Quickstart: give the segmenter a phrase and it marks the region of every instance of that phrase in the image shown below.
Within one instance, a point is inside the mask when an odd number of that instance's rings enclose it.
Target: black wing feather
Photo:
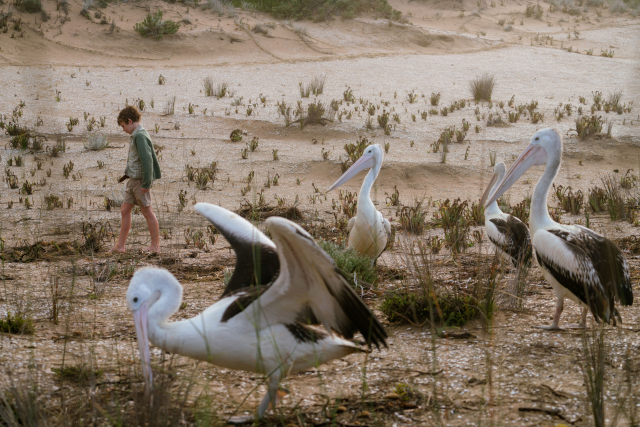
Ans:
[[[509,214],[506,221],[498,218],[494,218],[490,220],[496,227],[501,234],[505,236],[507,244],[501,244],[490,238],[490,240],[504,252],[510,256],[514,266],[522,265],[529,266],[532,256],[532,248],[530,235],[527,226],[520,220]]]

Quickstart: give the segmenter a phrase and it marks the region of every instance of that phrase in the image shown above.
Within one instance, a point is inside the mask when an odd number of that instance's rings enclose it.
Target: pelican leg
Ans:
[[[279,370],[278,370],[272,374],[269,379],[269,384],[268,388],[267,393],[260,404],[258,409],[257,418],[260,419],[264,417],[264,415],[269,408],[270,403],[273,410],[276,406],[280,398],[278,391],[279,391],[279,384],[281,375]]]
[[[584,307],[582,309],[581,319],[579,324],[578,325],[574,324],[570,325],[565,325],[566,330],[567,329],[584,329],[586,326],[586,319],[588,311],[588,309]]]
[[[588,311],[586,307],[583,307],[582,312],[581,320],[579,325],[581,329],[582,328],[586,328],[587,316]]]
[[[540,329],[551,330],[558,330],[562,329],[558,327],[560,318],[560,316],[563,310],[563,306],[564,298],[558,298],[555,312],[553,321],[551,325],[549,326],[533,326]]]

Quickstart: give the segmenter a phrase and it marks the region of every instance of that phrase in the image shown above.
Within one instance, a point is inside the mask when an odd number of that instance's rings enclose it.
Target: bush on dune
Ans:
[[[288,1],[276,0],[249,0],[244,2],[255,5],[256,9],[264,12],[271,13],[276,19],[293,19],[298,20],[307,19],[319,22],[331,19],[335,16],[340,16],[347,19],[352,19],[361,13],[372,12],[390,20],[399,20],[403,17],[401,12],[392,8],[389,4],[387,0],[292,0]]]
[[[149,13],[143,22],[135,24],[134,30],[144,37],[152,37],[159,41],[165,34],[173,34],[177,32],[180,26],[180,24],[170,20],[162,21],[163,11],[159,11],[154,14]]]

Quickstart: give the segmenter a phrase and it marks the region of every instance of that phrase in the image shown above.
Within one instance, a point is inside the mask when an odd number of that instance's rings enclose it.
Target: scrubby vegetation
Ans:
[[[342,272],[352,286],[355,288],[356,284],[367,287],[378,282],[377,273],[372,259],[364,255],[358,253],[352,249],[346,248],[329,241],[318,240],[318,245],[333,258],[336,263],[337,268]]]
[[[394,292],[386,296],[382,305],[381,310],[390,322],[400,322],[404,323],[409,322],[415,324],[423,324],[433,318],[435,323],[448,326],[461,326],[470,320],[478,316],[479,313],[476,307],[476,301],[470,296],[460,296],[456,295],[444,296],[436,299],[430,298],[426,295],[412,293]]]
[[[347,19],[352,19],[363,13],[371,13],[383,18],[397,21],[402,18],[402,13],[392,8],[386,0],[355,0],[351,1],[335,0],[293,0],[285,2],[278,0],[249,0],[244,3],[253,5],[258,10],[273,14],[276,19],[289,19],[300,20],[307,19],[319,22],[329,20],[335,17],[341,17]]]
[[[162,10],[155,13],[149,13],[146,18],[141,22],[134,25],[134,30],[144,37],[152,37],[158,40],[162,39],[164,35],[176,33],[180,27],[180,24],[170,20],[162,21],[163,14]]]

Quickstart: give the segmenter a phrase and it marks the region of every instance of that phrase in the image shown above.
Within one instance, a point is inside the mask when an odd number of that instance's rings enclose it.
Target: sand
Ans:
[[[125,168],[128,138],[114,120],[124,105],[144,100],[143,124],[161,150],[162,179],[154,183],[152,194],[161,229],[162,259],[141,255],[149,239],[143,217],[136,214],[126,257],[55,254],[32,263],[4,263],[5,287],[0,312],[26,310],[37,323],[33,336],[2,335],[0,360],[6,380],[26,381],[35,368],[43,392],[54,400],[58,389],[76,390],[55,377],[50,368],[61,366],[63,354],[75,361],[94,360],[111,382],[121,379],[121,366],[138,369],[132,320],[123,298],[134,267],[170,262],[185,287],[186,307],[175,318],[191,317],[217,301],[225,269],[234,267],[234,256],[222,237],[202,250],[185,243],[185,231],[204,230],[208,222],[193,211],[194,202],[211,202],[236,211],[244,201],[286,199],[319,224],[332,227],[336,193],[322,194],[340,176],[345,144],[362,137],[390,148],[372,195],[382,213],[396,225],[397,207],[388,206],[385,198],[397,188],[404,206],[419,200],[458,198],[477,201],[491,177],[490,153],[510,165],[537,128],[554,127],[564,136],[563,165],[555,183],[585,192],[599,183],[602,174],[640,169],[640,19],[589,6],[578,18],[543,4],[542,20],[523,14],[533,2],[505,1],[499,3],[443,1],[434,3],[391,1],[409,22],[396,23],[366,15],[350,20],[285,22],[257,12],[234,9],[235,17],[219,16],[199,7],[154,1],[111,5],[104,9],[90,9],[91,21],[80,14],[82,2],[70,2],[68,17],[50,1],[43,4],[51,19],[11,10],[22,19],[22,30],[0,34],[0,112],[8,123],[15,107],[24,101],[19,122],[46,136],[45,147],[64,137],[67,150],[58,157],[10,148],[10,136],[3,136],[2,162],[22,155],[25,166],[8,166],[20,181],[37,182],[29,210],[19,201],[27,196],[5,184],[0,191],[0,220],[5,249],[45,241],[82,241],[82,224],[106,223],[117,233],[120,221],[119,208],[105,209],[105,198],[118,200],[123,187],[115,183]],[[581,332],[548,333],[531,328],[531,324],[549,323],[556,299],[535,266],[524,311],[499,310],[490,333],[480,321],[465,326],[474,336],[465,340],[433,339],[430,328],[385,323],[391,347],[368,358],[366,404],[361,403],[363,356],[353,356],[289,378],[292,395],[284,401],[281,414],[288,422],[321,424],[323,396],[344,401],[348,409],[337,418],[343,424],[401,425],[434,423],[438,415],[447,426],[493,421],[516,425],[590,424],[581,364]],[[258,382],[251,374],[223,370],[176,355],[174,371],[216,397],[215,412],[230,414]],[[623,355],[629,350],[636,370],[640,313],[636,306],[623,310],[624,326],[606,329],[611,349],[610,395],[620,396]],[[633,109],[622,114],[597,112],[613,124],[611,136],[579,140],[573,131],[579,106],[589,115],[595,90],[607,96],[622,90],[622,102]],[[293,108],[319,100],[328,107],[332,100],[342,101],[337,114],[327,125],[287,126],[276,105],[282,101]],[[132,27],[150,11],[163,10],[164,18],[183,22],[179,32],[157,41],[140,37]],[[431,259],[443,283],[462,287],[475,258],[465,264],[445,250]],[[432,396],[436,383],[440,409],[424,398],[416,407],[379,409],[398,384],[409,384],[425,396]],[[545,122],[534,124],[526,117],[503,127],[487,127],[488,114],[507,116],[511,97],[515,106],[536,100]],[[408,244],[443,232],[434,228],[417,237],[398,232],[398,243],[378,261],[385,269],[404,266]],[[461,128],[463,119],[471,124],[463,144],[453,144],[444,164],[432,146],[446,127]],[[591,214],[591,227],[613,239],[639,234],[635,225]],[[491,105],[470,100],[469,81],[485,73],[494,74],[496,82]],[[187,180],[185,167],[206,167],[215,161],[219,170],[215,181],[203,190]],[[89,298],[96,291],[88,270],[116,263],[118,274],[107,282],[104,297]],[[513,205],[531,192],[541,170],[533,168],[508,192]],[[59,325],[51,323],[51,276],[58,276],[65,299]],[[383,279],[365,301],[377,310],[385,292],[404,285],[401,280]],[[301,99],[299,88],[319,75],[326,79],[323,94]],[[204,96],[205,78],[216,84],[227,82],[231,94],[221,99]],[[111,147],[101,151],[87,151],[84,144],[93,133],[108,136]],[[420,114],[465,100],[466,106],[447,115]],[[376,116],[389,110],[392,129],[389,135],[377,126]],[[490,257],[492,249],[487,243],[470,247],[468,256]],[[563,320],[575,324],[579,315],[578,306],[567,301]],[[573,105],[572,115],[557,121],[553,111],[560,103]],[[65,207],[46,211],[45,195],[57,194]],[[242,411],[253,411],[263,392],[264,386],[244,403]],[[636,297],[638,256],[628,252]],[[584,213],[562,216],[565,223],[585,223]],[[370,131],[365,125],[369,103],[377,106]],[[242,160],[241,153],[255,136],[259,147]],[[236,128],[246,133],[241,142],[231,142],[229,135]],[[364,174],[343,187],[357,192]],[[61,169],[72,160],[74,172],[66,179]],[[432,92],[442,94],[437,108],[429,103]],[[187,205],[179,209],[179,191],[186,191]],[[167,103],[175,99],[175,114],[164,114]],[[250,189],[242,195],[250,171],[255,173]],[[266,25],[267,35],[252,32],[257,24]],[[70,117],[80,119],[71,132],[66,129]],[[351,88],[355,101],[344,101],[344,92]],[[433,364],[432,342],[437,346],[437,364]],[[357,418],[366,407],[372,418]],[[599,56],[603,50],[615,52],[612,58]],[[616,403],[609,397],[607,407],[611,414]],[[277,174],[278,185],[264,185]],[[93,117],[97,123],[92,131],[86,129]],[[109,22],[101,25],[96,10]]]

